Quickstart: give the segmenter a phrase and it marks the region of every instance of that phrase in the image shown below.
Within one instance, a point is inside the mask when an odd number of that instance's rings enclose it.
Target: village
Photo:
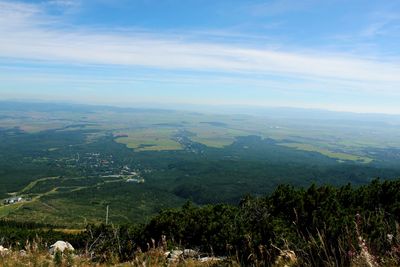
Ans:
[[[104,175],[100,177],[109,178],[121,178],[125,180],[126,182],[131,183],[136,183],[141,184],[145,182],[144,178],[141,177],[139,170],[135,169],[136,170],[132,170],[126,165],[122,167],[122,168],[119,172],[119,174],[116,174]],[[144,170],[147,171],[149,170]]]
[[[81,155],[77,152],[74,156],[57,159],[55,161],[58,166],[62,166],[76,170],[79,169],[82,175],[88,177],[117,178],[118,178],[127,183],[140,184],[145,183],[145,180],[140,173],[148,173],[152,171],[149,169],[145,169],[141,170],[137,167],[133,168],[127,165],[117,164],[112,155],[109,155],[98,153],[89,152]],[[7,198],[2,201],[2,205],[11,205],[32,200],[29,196],[20,195],[17,193],[13,193],[12,197]],[[46,160],[51,160],[47,158]]]
[[[14,197],[8,198],[3,201],[4,206],[5,205],[9,205],[19,203],[21,202],[28,201],[28,199],[26,199],[20,196],[16,196]]]
[[[79,170],[84,176],[90,177],[95,176],[107,178],[120,178],[125,180],[130,183],[136,183],[140,184],[145,182],[144,178],[141,175],[141,171],[138,166],[134,168],[127,165],[123,165],[117,162],[111,154],[103,154],[99,152],[88,152],[81,155],[79,152],[67,158],[56,159],[58,166],[64,166],[71,169],[75,170]],[[151,170],[146,169],[142,171],[147,173],[151,171]]]

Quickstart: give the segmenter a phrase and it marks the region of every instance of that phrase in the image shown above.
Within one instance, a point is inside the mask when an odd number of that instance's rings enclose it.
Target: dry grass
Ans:
[[[195,259],[181,259],[175,262],[170,262],[165,258],[163,254],[155,251],[151,251],[143,254],[138,254],[133,261],[124,263],[108,263],[104,264],[92,262],[89,257],[84,256],[66,255],[62,256],[61,260],[57,260],[56,257],[44,252],[36,252],[23,254],[19,252],[11,252],[4,255],[0,255],[0,266],[5,267],[31,267],[36,266],[59,267],[67,267],[71,266],[82,267],[97,267],[114,266],[118,267],[141,266],[155,267],[162,266],[178,267],[182,266],[197,267],[228,266],[236,267],[241,265],[233,261],[228,262],[228,261],[222,263],[218,261],[208,262],[201,262]]]
[[[357,241],[351,256],[348,254],[351,252],[342,249],[339,252],[340,257],[329,244],[323,232],[317,231],[316,236],[308,236],[307,241],[308,245],[302,248],[292,248],[293,244],[285,243],[284,248],[280,248],[273,245],[271,246],[278,252],[275,257],[268,257],[264,250],[263,246],[258,247],[261,253],[257,253],[250,243],[248,248],[250,252],[249,260],[246,266],[252,266],[256,267],[267,266],[279,267],[310,266],[341,266],[360,267],[399,266],[400,245],[393,243],[390,251],[380,257],[374,255],[366,239],[361,231],[361,216],[357,214],[354,224]],[[202,262],[200,258],[186,258],[182,255],[174,259],[167,258],[166,253],[167,244],[165,240],[157,246],[153,239],[153,243],[146,252],[136,251],[129,262],[119,263],[117,256],[109,258],[107,263],[95,263],[89,253],[77,253],[76,255],[68,253],[62,254],[50,255],[46,247],[49,247],[40,240],[32,243],[27,242],[23,251],[14,250],[11,248],[6,252],[0,253],[0,267],[11,267],[29,267],[44,266],[53,267],[59,266],[64,267],[75,266],[80,267],[93,266],[97,267],[110,266],[124,267],[133,266],[145,266],[152,267],[163,266],[178,267],[182,266],[197,267],[228,266],[235,267],[244,265],[239,259],[238,254],[224,259],[220,258],[206,262]],[[400,226],[396,225],[396,231],[389,238],[400,238]]]
[[[90,257],[83,255],[64,254],[59,257],[50,255],[47,251],[29,251],[23,252],[17,251],[13,251],[0,255],[0,266],[5,267],[34,267],[38,266],[55,267],[104,267],[108,266],[123,267],[128,267],[132,266],[139,267],[156,267],[160,266],[179,267],[187,266],[190,267],[206,267],[223,266],[238,267],[242,265],[236,259],[229,259],[222,261],[218,261],[202,262],[197,259],[187,259],[181,258],[175,261],[171,261],[166,258],[162,249],[152,249],[145,253],[137,253],[132,261],[123,263],[96,263],[91,261]],[[298,262],[296,256],[293,251],[283,251],[280,256],[276,259],[274,263],[268,263],[263,261],[255,262],[252,266],[258,267],[259,266],[289,267],[293,266],[318,266],[311,263],[302,262]],[[370,259],[362,253],[351,262],[351,267],[363,267],[396,266],[389,263],[383,264],[371,263]],[[333,261],[325,263],[324,266],[341,266]]]
[[[85,254],[59,253],[52,255],[45,249],[41,249],[38,242],[31,243],[27,242],[25,246],[25,250],[13,250],[12,248],[5,252],[0,252],[0,266],[3,267],[55,267],[103,267],[108,266],[123,267],[136,266],[141,267],[145,266],[152,267],[163,266],[178,267],[182,266],[197,267],[226,266],[236,267],[241,265],[233,261],[216,261],[202,262],[197,259],[186,259],[182,257],[172,260],[168,259],[165,254],[165,250],[161,247],[157,248],[153,248],[146,252],[136,252],[132,261],[119,264],[117,260],[106,263],[97,263],[92,261],[89,255]]]

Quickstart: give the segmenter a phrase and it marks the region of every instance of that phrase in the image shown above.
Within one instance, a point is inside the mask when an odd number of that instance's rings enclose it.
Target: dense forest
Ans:
[[[381,181],[377,179],[367,185],[354,187],[349,184],[341,187],[323,186],[311,186],[305,189],[297,189],[289,185],[281,185],[273,193],[260,197],[245,196],[238,205],[219,204],[200,206],[188,202],[180,208],[164,210],[145,224],[109,225],[87,225],[85,230],[77,234],[64,233],[54,230],[55,226],[1,221],[0,227],[1,244],[5,246],[23,247],[27,240],[33,241],[39,239],[42,246],[60,239],[68,240],[81,252],[90,254],[94,262],[122,262],[131,260],[137,253],[149,250],[153,247],[178,248],[190,248],[209,254],[227,256],[227,260],[234,260],[244,265],[271,265],[282,250],[289,250],[295,253],[299,265],[322,266],[349,266],[366,253],[371,256],[370,260],[383,265],[391,266],[400,264],[400,228],[398,223],[400,219],[400,181]]]

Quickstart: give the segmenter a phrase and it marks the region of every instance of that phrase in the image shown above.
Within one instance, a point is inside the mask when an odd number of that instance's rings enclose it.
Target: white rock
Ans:
[[[210,262],[221,261],[227,259],[224,257],[203,257],[198,260],[201,262]]]
[[[175,258],[180,256],[184,253],[183,252],[182,250],[172,250],[170,256],[171,254],[171,257]]]
[[[169,253],[169,258],[171,261],[175,261],[179,259],[183,254],[183,251],[181,250],[172,250],[170,254]]]
[[[74,249],[72,245],[68,242],[62,241],[57,241],[57,242],[50,246],[50,253],[53,254],[57,251],[59,251],[63,253],[65,251],[74,251]]]
[[[20,256],[23,257],[27,256],[27,252],[24,250],[20,250],[19,253]]]
[[[186,257],[193,258],[198,256],[199,254],[196,250],[190,249],[184,249],[183,254]]]
[[[3,255],[8,253],[9,251],[9,249],[4,247],[0,245],[0,254]]]

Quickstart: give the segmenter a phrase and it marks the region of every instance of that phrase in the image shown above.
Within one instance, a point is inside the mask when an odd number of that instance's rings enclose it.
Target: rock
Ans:
[[[9,251],[9,249],[4,247],[0,245],[0,255],[4,255],[8,253]]]
[[[183,251],[181,250],[172,250],[171,252],[167,252],[163,255],[166,255],[169,263],[173,263],[179,261],[181,257],[182,255],[183,257]]]
[[[20,250],[19,253],[20,256],[23,257],[27,256],[27,252],[24,250]]]
[[[72,245],[68,242],[62,241],[57,241],[57,242],[50,246],[50,253],[53,254],[57,251],[59,251],[63,253],[65,251],[74,251],[74,249]]]
[[[199,254],[198,251],[190,249],[184,249],[183,252],[184,257],[189,258],[193,258],[198,257]]]
[[[226,259],[225,257],[203,257],[198,260],[201,262],[205,262],[205,263],[209,262],[213,262],[222,261]]]
[[[183,251],[181,250],[172,250],[170,254],[170,258],[176,259],[180,257],[183,253]]]

